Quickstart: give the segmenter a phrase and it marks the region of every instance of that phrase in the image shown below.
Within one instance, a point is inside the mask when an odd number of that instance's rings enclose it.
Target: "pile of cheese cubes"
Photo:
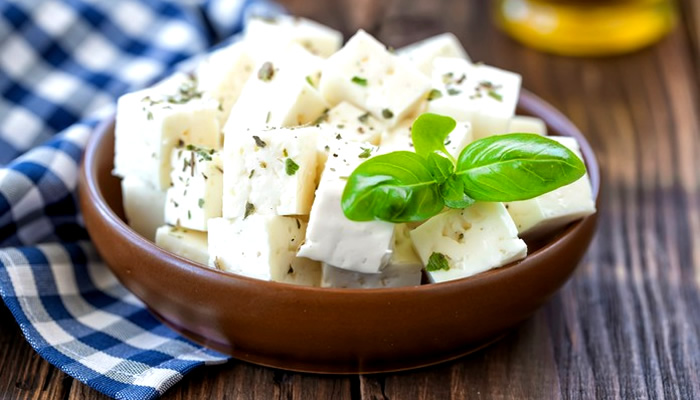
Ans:
[[[452,34],[443,34],[393,52],[364,31],[359,31],[343,45],[341,33],[311,21],[293,17],[250,20],[243,40],[216,51],[200,62],[193,74],[177,74],[148,89],[124,95],[118,101],[114,174],[121,177],[125,213],[132,228],[170,252],[218,269],[255,278],[308,286],[374,288],[420,285],[423,267],[434,252],[444,255],[451,268],[427,273],[433,282],[463,278],[524,258],[528,251],[522,235],[544,235],[595,211],[588,177],[532,200],[509,203],[478,203],[464,210],[448,210],[421,224],[349,221],[342,212],[340,202],[347,176],[365,159],[394,150],[411,150],[411,124],[420,113],[429,112],[451,116],[459,122],[445,144],[455,157],[471,141],[491,135],[512,132],[547,133],[543,122],[534,118],[514,116],[522,78],[516,74],[472,61]],[[554,138],[577,152],[577,142],[570,138]]]

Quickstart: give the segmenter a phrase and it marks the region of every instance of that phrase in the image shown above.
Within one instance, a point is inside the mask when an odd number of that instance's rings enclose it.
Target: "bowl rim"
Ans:
[[[212,268],[177,255],[159,247],[154,243],[140,235],[115,213],[106,201],[98,185],[98,165],[96,161],[98,149],[108,131],[115,126],[115,113],[108,117],[95,127],[86,145],[81,168],[81,183],[87,185],[86,192],[89,198],[94,202],[96,211],[117,234],[144,251],[155,253],[157,257],[165,261],[174,268],[187,268],[199,274],[204,274],[211,278],[238,281],[242,284],[257,284],[263,289],[356,296],[388,295],[406,293],[430,293],[436,290],[440,291],[453,289],[466,290],[473,286],[493,283],[493,281],[515,276],[528,268],[536,268],[539,263],[534,262],[560,243],[575,231],[581,228],[585,221],[596,218],[600,205],[601,176],[598,162],[590,145],[583,134],[565,115],[548,103],[526,89],[522,88],[517,107],[528,114],[548,117],[545,122],[549,128],[557,132],[577,139],[586,165],[598,211],[593,214],[573,223],[560,233],[556,237],[521,260],[471,276],[444,282],[392,288],[329,288],[302,286],[272,281],[266,281]]]

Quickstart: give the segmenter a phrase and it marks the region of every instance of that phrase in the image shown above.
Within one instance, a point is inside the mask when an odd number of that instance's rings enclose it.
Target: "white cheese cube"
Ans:
[[[381,221],[358,222],[349,220],[344,214],[341,207],[341,197],[347,181],[342,178],[349,176],[352,172],[365,158],[360,157],[370,145],[351,142],[342,148],[330,154],[320,180],[309,219],[309,225],[304,244],[300,249],[298,255],[326,263],[343,269],[365,273],[379,273],[390,260],[394,228],[392,224]]]
[[[524,258],[528,252],[525,242],[518,238],[515,225],[502,203],[478,202],[463,210],[451,209],[430,219],[410,233],[414,246],[422,261],[427,267],[430,278],[437,283],[471,276]],[[450,268],[430,271],[429,259],[433,254],[444,256]]]
[[[341,102],[326,113],[321,119],[319,126],[323,128],[324,137],[330,137],[339,140],[346,140],[358,142],[367,142],[376,145],[378,144],[382,133],[385,129],[384,125],[368,112],[358,108],[347,102]]]
[[[375,117],[389,126],[393,126],[416,108],[430,88],[430,81],[416,68],[405,60],[401,59],[387,51],[386,47],[361,29],[347,42],[343,48],[326,60],[321,74],[320,92],[329,104],[336,105],[344,100],[372,113]]]
[[[246,25],[245,34],[245,41],[258,58],[263,58],[278,51],[289,43],[297,43],[313,54],[325,58],[336,52],[342,44],[343,37],[340,32],[311,20],[303,18],[281,15],[273,18],[251,18]]]
[[[286,128],[267,130],[254,130],[227,137],[224,152],[223,216],[227,218],[242,217],[253,210],[258,213],[268,215],[309,215],[315,188],[317,155],[316,142],[319,128],[318,127]]]
[[[449,116],[457,120],[472,122],[474,140],[497,134],[507,133],[510,121],[514,114],[519,95],[521,80],[520,75],[493,67],[479,64],[472,64],[465,60],[458,58],[437,58],[434,62],[433,76],[432,81],[433,87],[441,93],[441,97],[429,101],[428,111],[437,114]]]
[[[328,107],[315,86],[324,59],[313,55],[295,43],[253,67],[253,74],[245,84],[237,101],[232,108],[224,129],[225,137],[243,132],[248,128],[257,129],[268,127],[289,127],[315,122]]]
[[[134,175],[147,182],[157,189],[164,190],[170,186],[170,158],[171,152],[178,142],[214,148],[220,148],[220,127],[218,118],[219,101],[205,97],[198,91],[196,81],[184,75],[177,75],[155,87],[123,95],[118,99],[115,130],[115,149],[114,174],[120,177]]]
[[[211,149],[189,145],[172,150],[172,171],[171,175],[172,185],[168,190],[165,212],[165,219],[168,224],[206,232],[208,219],[222,216],[223,165],[219,152]]]
[[[455,35],[451,33],[443,33],[409,45],[397,50],[398,56],[407,60],[417,67],[422,73],[429,77],[431,76],[433,67],[433,61],[439,57],[454,57],[463,59],[468,61],[471,60]]]
[[[211,53],[198,64],[196,72],[199,88],[205,95],[218,101],[220,105],[219,116],[220,126],[224,126],[232,107],[238,99],[244,85],[252,73],[255,64],[244,42],[237,42]]]
[[[586,173],[579,180],[532,199],[506,203],[508,211],[514,221],[521,236],[526,236],[532,238],[540,237],[550,233],[574,221],[596,212],[595,200],[592,195],[591,183]],[[578,144],[574,138],[550,136],[550,138],[559,142],[581,157]]]
[[[168,225],[165,225],[158,228],[155,241],[158,246],[179,256],[183,257],[192,261],[207,265],[209,260],[207,234],[203,232],[185,229],[185,228]]]
[[[324,263],[321,286],[339,288],[381,288],[415,286],[421,284],[423,264],[415,252],[409,234],[410,230],[407,224],[396,224],[395,229],[393,251],[390,261],[379,273],[362,273],[334,267]]]
[[[299,246],[304,238],[306,223],[299,218],[254,214],[247,217],[233,220],[218,217],[209,221],[209,263],[214,268],[262,280],[268,280],[306,286],[320,286],[321,268],[319,263],[296,256]]]
[[[515,133],[532,133],[542,135],[544,136],[547,135],[547,127],[545,123],[542,119],[536,117],[524,116],[514,116],[511,120],[509,127],[508,132]]]
[[[123,205],[127,222],[132,229],[145,238],[152,241],[154,240],[156,231],[160,226],[164,224],[164,211],[166,199],[166,192],[154,188],[148,183],[134,176],[126,176],[121,182]]]
[[[322,265],[322,274],[321,287],[332,288],[359,288],[363,289],[380,288],[388,288],[414,286],[420,285],[421,281],[421,272],[422,264],[417,268],[407,268],[391,264],[387,265],[380,273],[373,274],[369,273],[362,273],[334,267],[324,263]]]
[[[401,122],[395,127],[384,132],[381,137],[380,150],[383,153],[403,150],[410,151],[414,151],[414,147],[412,141],[411,128],[415,118],[410,118]],[[448,152],[456,159],[460,153],[473,139],[471,125],[469,122],[457,121],[455,128],[447,137],[445,141],[445,146]]]

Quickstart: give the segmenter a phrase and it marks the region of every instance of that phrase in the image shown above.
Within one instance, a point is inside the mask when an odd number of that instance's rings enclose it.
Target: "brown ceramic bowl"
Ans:
[[[417,287],[367,290],[308,288],[252,279],[208,268],[163,250],[134,232],[124,221],[119,180],[111,175],[113,160],[113,120],[96,129],[86,148],[79,189],[81,206],[87,228],[98,251],[121,282],[148,306],[155,315],[185,337],[244,361],[291,370],[321,373],[368,373],[401,370],[434,364],[461,356],[491,343],[532,314],[568,279],[587,249],[595,230],[596,214],[575,222],[543,246],[531,245],[531,253],[524,260],[465,279]],[[575,137],[580,142],[596,197],[600,186],[599,168],[590,146],[575,126],[556,110],[530,93],[522,92],[518,112],[544,118],[553,134]]]

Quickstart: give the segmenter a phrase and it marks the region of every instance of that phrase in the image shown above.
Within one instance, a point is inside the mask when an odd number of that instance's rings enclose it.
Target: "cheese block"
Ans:
[[[317,154],[316,143],[319,127],[312,126],[299,128],[286,128],[267,130],[251,130],[227,138],[224,151],[223,204],[223,217],[228,218],[242,217],[253,212],[268,215],[309,215],[315,189]]]
[[[148,183],[143,181],[135,176],[129,176],[122,179],[121,183],[123,203],[124,210],[127,222],[132,229],[145,238],[149,240],[154,240],[156,231],[160,226],[164,224],[164,211],[166,199],[166,192],[154,188]]]
[[[359,288],[363,289],[382,288],[391,288],[413,286],[418,286],[421,282],[421,267],[417,268],[404,267],[392,264],[387,265],[380,273],[362,273],[334,267],[324,263],[322,266],[322,274],[321,287],[330,288]]]
[[[199,88],[205,95],[218,101],[220,105],[219,114],[219,124],[223,127],[228,118],[231,109],[237,100],[245,83],[252,74],[255,63],[245,43],[237,42],[208,54],[198,65],[196,71]]]
[[[246,26],[245,33],[245,41],[256,57],[263,58],[279,50],[289,43],[297,43],[313,54],[325,58],[336,52],[342,44],[343,37],[340,32],[311,20],[299,17],[281,15],[271,18],[250,18]]]
[[[435,91],[434,98],[429,102],[428,111],[433,113],[449,116],[460,121],[468,121],[472,123],[473,136],[475,140],[496,134],[502,134],[508,132],[510,121],[514,114],[519,95],[521,80],[521,75],[482,64],[473,64],[461,58],[436,58],[433,65],[432,82]]]
[[[307,286],[319,286],[321,277],[321,264],[296,256],[297,250],[304,238],[307,223],[299,218],[268,215],[253,214],[246,217],[234,219],[217,218],[209,220],[209,265],[218,269],[254,278]]]
[[[337,288],[382,288],[416,286],[421,284],[423,264],[415,252],[409,234],[410,230],[407,224],[396,224],[394,230],[393,251],[389,263],[378,273],[362,273],[339,268],[323,263],[321,286]]]
[[[167,198],[165,210],[165,220],[168,224],[200,231],[206,231],[208,219],[222,216],[223,164],[219,152],[214,150],[190,145],[186,146],[182,145],[172,151],[172,171],[171,175],[172,185],[167,191]]]
[[[165,225],[158,228],[156,232],[155,241],[158,246],[177,255],[198,263],[207,265],[209,260],[207,234],[204,232],[196,231],[170,225]]]
[[[316,88],[323,60],[313,55],[297,44],[292,44],[279,52],[273,54],[256,65],[253,70],[253,74],[245,84],[238,99],[232,108],[223,130],[225,137],[244,132],[248,129],[263,129],[269,127],[291,127],[311,123],[317,120],[328,107]]]
[[[344,214],[341,207],[341,197],[346,183],[346,179],[360,163],[369,158],[376,148],[368,144],[349,142],[347,145],[330,153],[321,177],[309,218],[309,224],[304,244],[300,249],[298,255],[320,261],[339,268],[364,273],[378,273],[391,260],[394,225],[380,221],[358,222],[349,220]]]
[[[547,135],[547,128],[545,122],[541,119],[536,117],[524,116],[514,116],[511,120],[509,125],[508,132],[515,133],[533,133],[541,135]]]
[[[573,183],[532,199],[506,203],[507,208],[516,225],[520,235],[535,238],[548,234],[574,221],[597,212],[588,173]],[[557,141],[571,150],[582,158],[578,144],[574,138],[552,136],[548,137]]]
[[[409,45],[397,50],[396,53],[399,57],[403,58],[410,62],[420,70],[426,77],[431,77],[433,66],[433,61],[439,57],[454,57],[463,59],[468,61],[471,60],[455,35],[451,33],[443,33]]]
[[[218,149],[221,143],[218,115],[219,104],[216,100],[205,97],[197,88],[197,82],[183,74],[179,74],[152,88],[125,94],[118,99],[115,130],[115,145],[114,174],[120,177],[135,176],[148,183],[158,190],[166,190],[170,185],[170,157],[172,150],[178,142]]]
[[[395,127],[384,132],[381,137],[380,148],[381,153],[404,150],[409,151],[414,151],[414,147],[412,142],[411,129],[415,118],[410,118],[401,122]],[[473,141],[471,123],[463,121],[457,121],[455,128],[447,137],[445,141],[445,146],[448,152],[456,159],[464,148]]]
[[[412,112],[421,101],[430,88],[430,81],[416,68],[408,62],[389,52],[384,45],[360,29],[339,51],[327,59],[323,67],[320,84],[320,92],[330,105],[336,105],[345,100],[360,108],[371,112],[376,118],[390,126],[394,125]]]
[[[451,209],[432,218],[410,232],[414,247],[425,265],[431,279],[435,282],[442,282],[471,276],[524,258],[527,254],[527,246],[517,235],[517,228],[502,203],[478,202],[465,209]]]

